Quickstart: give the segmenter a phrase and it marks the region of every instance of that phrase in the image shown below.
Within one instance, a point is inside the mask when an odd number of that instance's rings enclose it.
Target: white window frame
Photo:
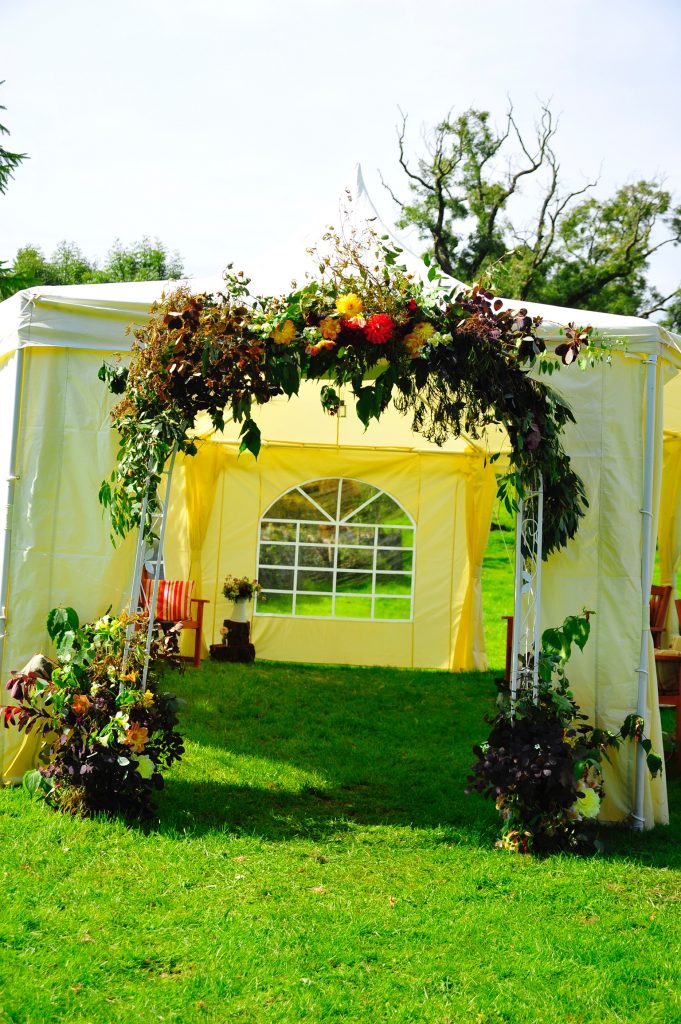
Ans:
[[[254,614],[259,617],[295,618],[299,619],[391,623],[404,623],[413,621],[416,550],[416,523],[405,507],[388,492],[368,482],[349,477],[324,477],[311,479],[296,485],[281,493],[267,508],[271,508],[288,495],[296,492],[317,508],[323,516],[322,520],[284,519],[267,516],[267,510],[259,519],[257,553],[257,574],[263,569],[290,569],[293,573],[293,588],[267,589],[271,593],[292,595],[291,612],[269,612],[265,601],[256,601]],[[327,568],[315,566],[308,567],[318,572],[329,573],[333,579],[331,591],[299,591],[298,586],[298,573],[309,568],[300,564],[300,551],[306,548],[319,548],[319,542],[300,540],[301,526],[321,526],[332,526],[334,530],[333,541],[333,565]],[[362,617],[336,614],[336,598],[355,597],[368,598],[368,594],[337,593],[338,572],[364,575],[371,574],[371,615]],[[379,499],[383,495],[387,496],[406,516],[409,524],[359,523],[353,520],[362,509]],[[339,483],[335,519],[310,495],[303,489],[322,480],[334,480]],[[341,519],[342,486],[345,481],[374,487],[376,492]],[[388,569],[377,569],[378,551],[398,551],[411,553],[411,570],[407,572]],[[338,565],[339,549],[372,551],[372,569],[346,569]],[[380,576],[410,575],[410,593],[395,595],[376,593],[376,584]],[[327,615],[309,615],[296,612],[297,598],[302,597],[331,597],[331,613]],[[290,566],[261,563],[261,546],[279,546],[294,549],[294,561]],[[375,614],[377,597],[406,602],[410,614],[402,618],[384,618]],[[378,530],[412,530],[412,542],[410,546],[378,546]],[[373,544],[352,544],[338,543],[341,527],[355,527],[365,530],[373,530]],[[295,541],[263,540],[262,533],[263,524],[295,525]]]

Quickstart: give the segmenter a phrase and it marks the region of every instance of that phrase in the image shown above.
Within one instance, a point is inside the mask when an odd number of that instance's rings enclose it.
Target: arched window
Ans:
[[[257,601],[255,614],[333,618],[338,619],[411,620],[413,602],[414,522],[404,508],[385,492],[367,483],[345,478],[319,479],[294,487],[278,498],[265,512],[260,523],[258,553],[258,577],[264,592]]]

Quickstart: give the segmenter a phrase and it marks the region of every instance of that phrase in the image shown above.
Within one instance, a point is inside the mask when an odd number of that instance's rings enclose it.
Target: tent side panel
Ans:
[[[594,611],[591,637],[583,652],[574,649],[568,673],[577,702],[598,726],[617,730],[627,715],[636,711],[638,686],[637,671],[641,638],[641,504],[643,472],[643,426],[644,363],[618,359],[610,366],[601,366],[584,373],[562,374],[551,383],[564,394],[574,411],[578,422],[567,430],[566,445],[574,466],[585,482],[590,506],[574,542],[548,560],[544,572],[541,628],[561,624],[565,617],[587,608]],[[612,766],[605,765],[607,798],[602,812],[605,820],[622,820],[633,808],[634,748],[626,744]],[[654,783],[652,795],[656,820],[666,821],[666,793],[664,782]]]
[[[49,650],[45,624],[47,612],[57,604],[73,605],[83,621],[101,616],[109,607],[118,612],[125,600],[134,551],[134,537],[114,549],[109,538],[108,525],[97,498],[100,483],[113,469],[118,438],[110,426],[111,396],[96,378],[102,355],[94,352],[31,348],[27,354],[19,458],[19,470],[12,541],[9,608],[10,626],[4,672],[21,666],[36,650]]]
[[[454,531],[462,529],[466,517],[454,518],[458,489],[463,487],[459,456],[426,457],[417,453],[387,453],[330,448],[265,446],[256,464],[248,455],[238,460],[231,446],[202,545],[201,571],[203,596],[210,598],[209,628],[214,642],[219,641],[219,630],[231,607],[221,594],[222,581],[227,574],[254,576],[257,572],[257,544],[259,519],[276,497],[297,484],[324,477],[346,477],[366,481],[386,491],[405,508],[417,523],[416,539],[414,613],[412,622],[340,620],[255,615],[251,632],[259,656],[279,660],[447,668],[450,664],[453,602],[450,569],[454,563],[465,577],[466,541]],[[201,452],[187,472],[200,474]],[[455,545],[461,554],[454,556]]]

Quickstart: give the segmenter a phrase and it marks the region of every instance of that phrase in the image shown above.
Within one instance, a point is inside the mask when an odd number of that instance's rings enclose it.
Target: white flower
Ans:
[[[129,715],[119,710],[112,719],[112,723],[119,732],[125,732],[129,725]]]

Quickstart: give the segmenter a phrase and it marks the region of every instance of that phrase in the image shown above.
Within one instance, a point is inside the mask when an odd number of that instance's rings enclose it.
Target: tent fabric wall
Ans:
[[[641,610],[643,598],[641,581],[643,458],[640,427],[643,421],[646,365],[642,360],[619,358],[584,373],[559,374],[552,383],[579,412],[578,423],[567,428],[565,442],[575,468],[585,482],[590,505],[575,542],[549,559],[543,570],[541,628],[560,624],[566,615],[578,613],[585,607],[594,611],[591,637],[583,652],[574,651],[568,670],[576,700],[601,728],[617,729],[637,705],[638,671],[641,640]],[[631,810],[634,781],[634,754],[632,745],[626,744],[612,766],[605,765],[607,799],[602,810],[605,820],[620,820]],[[668,821],[665,781],[646,779],[646,824]],[[658,751],[662,745],[652,653],[647,698],[654,728],[651,737]]]
[[[489,525],[495,478],[479,454],[433,456],[425,453],[339,447],[264,445],[257,463],[249,456],[238,458],[235,445],[206,442],[195,459],[185,459],[182,467],[187,495],[218,493],[209,517],[202,508],[204,534],[201,563],[202,596],[210,598],[206,632],[217,641],[220,627],[232,608],[220,592],[225,575],[257,575],[257,537],[259,520],[269,505],[292,486],[323,477],[352,477],[383,489],[404,506],[416,523],[414,615],[412,622],[338,620],[273,616],[265,613],[254,616],[252,635],[260,656],[277,660],[347,663],[459,669],[487,667],[482,632],[479,579],[484,542]],[[189,538],[199,531],[190,501],[186,527]],[[484,496],[487,505],[472,513],[475,497]],[[185,547],[194,563],[197,551],[191,540]],[[175,563],[179,572],[188,565],[186,560]]]
[[[84,350],[33,348],[26,351],[17,485],[13,523],[10,563],[8,633],[2,667],[3,674],[21,667],[32,654],[49,643],[44,620],[49,609],[60,604],[73,605],[84,620],[101,615],[110,606],[117,609],[124,605],[134,550],[134,537],[114,549],[97,498],[98,486],[114,465],[117,442],[109,420],[110,397],[104,388],[95,385],[102,355]]]

